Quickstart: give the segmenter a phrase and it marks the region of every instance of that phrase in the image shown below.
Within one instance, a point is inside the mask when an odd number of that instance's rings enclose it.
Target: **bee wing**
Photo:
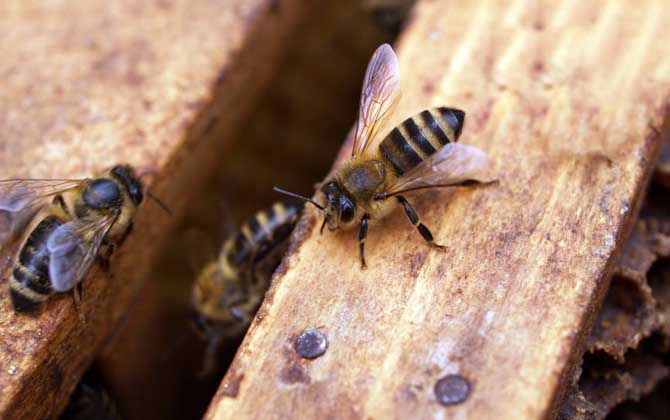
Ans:
[[[70,290],[83,279],[97,255],[104,238],[116,219],[116,214],[110,214],[97,220],[87,222],[79,220],[74,220],[66,223],[57,228],[48,238],[47,247],[50,256],[49,273],[53,289],[58,292],[62,292]]]
[[[0,244],[16,236],[17,232],[22,231],[39,210],[45,205],[52,196],[70,189],[75,188],[81,184],[82,180],[52,180],[30,179],[11,179],[7,180],[0,180]]]
[[[33,207],[37,204],[53,196],[68,190],[78,187],[82,182],[82,180],[61,179],[57,180],[31,179],[9,179],[5,180],[0,180],[0,209],[9,212],[18,212],[29,207]]]
[[[359,106],[359,114],[355,130],[352,157],[364,152],[371,143],[384,118],[395,104],[399,94],[400,74],[398,60],[391,46],[383,43],[374,53],[368,65],[364,79]]]
[[[384,198],[408,191],[433,187],[444,187],[462,184],[468,181],[485,181],[485,175],[488,165],[488,159],[486,153],[474,146],[456,143],[447,144],[392,183],[383,194]]]

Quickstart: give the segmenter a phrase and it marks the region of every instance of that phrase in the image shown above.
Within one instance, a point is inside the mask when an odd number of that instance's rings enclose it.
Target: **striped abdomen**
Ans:
[[[54,230],[64,223],[60,218],[50,215],[45,218],[33,229],[20,251],[10,280],[10,295],[14,308],[18,311],[34,311],[52,292],[51,283],[49,277],[49,252],[47,248],[47,240]]]
[[[404,121],[390,132],[384,139],[379,146],[382,157],[391,164],[397,176],[401,176],[448,143],[457,141],[461,133],[464,121],[465,113],[460,110],[443,107],[426,110]]]
[[[237,235],[231,238],[224,248],[226,252],[225,258],[231,265],[238,267],[258,261],[268,254],[273,248],[289,236],[303,207],[303,204],[281,203],[276,204],[257,213],[241,227]]]

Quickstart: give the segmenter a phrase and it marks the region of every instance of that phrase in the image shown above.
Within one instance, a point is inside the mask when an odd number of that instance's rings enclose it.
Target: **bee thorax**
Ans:
[[[366,201],[372,200],[374,196],[379,190],[383,183],[386,175],[384,165],[379,160],[368,160],[350,166],[349,170],[345,172],[341,179],[343,188],[347,191],[356,203]]]

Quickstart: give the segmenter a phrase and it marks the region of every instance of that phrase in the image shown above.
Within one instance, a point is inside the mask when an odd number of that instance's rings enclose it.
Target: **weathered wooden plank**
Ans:
[[[434,191],[415,196],[415,207],[448,251],[444,255],[428,250],[399,210],[371,230],[367,242],[369,270],[360,271],[354,232],[318,235],[317,211],[308,211],[294,234],[292,248],[275,276],[274,285],[212,403],[207,418],[549,418],[555,413],[605,292],[611,270],[638,207],[660,141],[648,124],[660,126],[668,111],[663,106],[670,93],[670,12],[661,1],[575,3],[555,0],[535,4],[481,0],[473,2],[420,2],[398,48],[404,84],[403,102],[394,116],[397,121],[427,106],[447,104],[463,108],[469,113],[462,141],[487,150],[500,183],[493,187],[455,191]],[[437,402],[434,388],[439,379],[451,374],[461,375],[470,385],[470,393],[462,404],[446,407]],[[314,360],[301,359],[292,346],[296,337],[309,326],[320,329],[330,342],[324,355]],[[348,146],[343,149],[339,160],[348,155]]]
[[[83,177],[116,163],[128,163],[154,175],[146,179],[153,191],[173,209],[174,217],[168,217],[149,201],[140,208],[134,233],[114,257],[110,274],[95,269],[85,285],[83,310],[87,321],[82,325],[69,295],[52,298],[39,317],[19,316],[12,310],[4,284],[0,306],[0,418],[52,418],[57,416],[86,366],[137,295],[153,256],[157,253],[169,229],[193,197],[194,189],[216,165],[231,137],[230,132],[248,112],[256,94],[273,71],[280,44],[299,17],[303,6],[300,1],[282,1],[278,11],[273,1],[257,0],[233,3],[225,1],[111,2],[98,1],[4,2],[0,7],[0,72],[2,76],[0,126],[0,177]]]

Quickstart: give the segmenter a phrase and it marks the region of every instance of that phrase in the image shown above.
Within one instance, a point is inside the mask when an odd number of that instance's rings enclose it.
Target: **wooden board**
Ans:
[[[135,231],[113,259],[110,273],[102,273],[97,267],[84,283],[84,325],[78,319],[70,294],[52,298],[39,318],[16,315],[9,302],[6,281],[2,284],[0,306],[0,418],[57,418],[73,388],[99,348],[136,298],[154,255],[193,196],[194,189],[217,164],[236,124],[248,113],[259,90],[272,72],[283,41],[303,10],[300,1],[282,1],[279,10],[274,1],[256,0],[243,2],[178,0],[149,2],[99,0],[42,2],[5,1],[0,6],[0,38],[2,86],[0,90],[0,178],[19,177],[59,178],[84,177],[116,163],[128,163],[152,175],[145,179],[153,192],[167,203],[174,213],[170,218],[148,200],[141,206],[135,225]]]
[[[274,284],[208,411],[207,419],[298,418],[550,418],[555,414],[607,287],[610,275],[634,218],[659,145],[659,137],[649,127],[649,121],[658,127],[668,115],[667,103],[670,92],[670,11],[662,0],[581,3],[558,1],[536,3],[481,0],[470,2],[420,2],[398,45],[405,101],[394,115],[397,121],[431,105],[454,105],[469,113],[461,142],[477,145],[488,152],[500,185],[486,188],[428,192],[412,198],[418,213],[448,250],[444,255],[427,249],[400,209],[371,229],[367,241],[368,271],[360,271],[355,232],[318,235],[318,212],[310,209],[297,227],[289,253],[275,275]],[[435,384],[447,375],[460,375],[471,387],[466,399],[458,405],[444,406],[436,401]],[[293,348],[296,337],[309,327],[320,329],[330,342],[324,355],[312,360],[302,359]],[[349,154],[346,144],[338,161]]]

